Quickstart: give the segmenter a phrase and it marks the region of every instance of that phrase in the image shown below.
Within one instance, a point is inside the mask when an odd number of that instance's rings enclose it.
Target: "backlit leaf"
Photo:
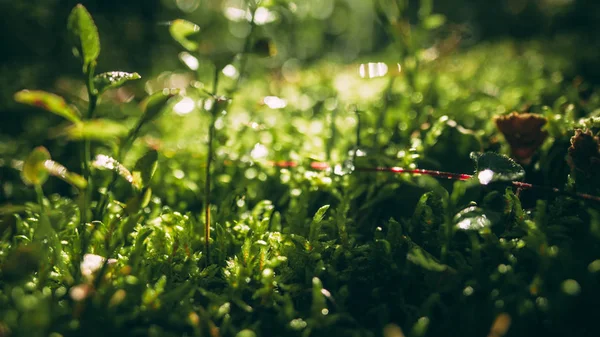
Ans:
[[[143,110],[143,115],[138,124],[140,125],[149,122],[157,117],[164,109],[170,99],[179,93],[179,89],[165,89],[161,91],[153,94],[144,99],[140,104],[140,108]]]
[[[148,186],[155,172],[157,167],[158,153],[156,150],[150,150],[139,159],[136,163],[133,170],[134,180],[137,186],[143,187]]]
[[[200,27],[194,23],[181,19],[177,19],[172,21],[170,26],[169,31],[173,39],[182,45],[186,49],[190,51],[194,51],[198,49],[198,43],[189,38],[196,36],[200,31]]]
[[[98,95],[110,89],[118,88],[125,84],[126,82],[139,79],[142,77],[137,73],[130,73],[118,71],[111,71],[113,72],[108,72],[97,75],[94,78],[94,88],[98,91]]]
[[[470,156],[475,164],[475,173],[481,184],[486,185],[491,182],[502,181],[507,182],[520,180],[524,178],[525,174],[525,170],[517,163],[512,159],[503,155],[491,152],[482,153],[472,152]]]
[[[134,186],[139,187],[134,184],[134,177],[132,173],[123,165],[113,158],[109,156],[100,154],[99,156],[98,154],[92,163],[93,168],[108,170],[116,172],[120,176]]]
[[[87,121],[70,126],[61,131],[58,135],[64,135],[71,140],[80,140],[84,139],[104,141],[108,141],[115,140],[127,133],[127,129],[123,124],[104,119],[96,119],[94,120]]]
[[[434,14],[425,18],[422,23],[424,28],[430,30],[432,30],[441,27],[446,21],[446,19],[444,15],[438,14]]]
[[[62,165],[54,161],[50,160],[45,160],[44,166],[48,172],[50,174],[59,178],[68,183],[81,190],[85,189],[87,185],[87,181],[83,177],[78,174],[69,171]]]
[[[313,242],[318,240],[318,237],[320,233],[321,229],[321,223],[327,210],[329,209],[330,205],[325,205],[318,209],[313,218],[309,231],[309,241]]]
[[[83,5],[79,4],[71,11],[68,20],[68,26],[69,34],[75,49],[74,50],[77,56],[81,58],[83,62],[83,72],[87,73],[90,65],[95,64],[100,52],[100,42],[97,28],[91,15]]]
[[[78,123],[81,121],[77,110],[73,107],[67,104],[63,98],[57,95],[43,91],[33,90],[23,90],[16,93],[14,97],[15,101],[25,104],[41,108],[45,110],[65,118],[74,123]]]
[[[45,166],[45,161],[52,159],[47,149],[43,147],[37,147],[32,151],[24,162],[23,167],[21,174],[23,180],[26,184],[31,185],[42,185],[47,179],[49,174]]]

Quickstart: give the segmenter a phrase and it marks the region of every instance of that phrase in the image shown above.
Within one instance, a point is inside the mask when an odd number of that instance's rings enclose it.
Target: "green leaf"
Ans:
[[[47,170],[45,167],[45,161],[52,159],[47,149],[41,146],[36,148],[32,151],[24,162],[23,167],[21,174],[23,180],[26,184],[31,185],[42,185],[47,179],[49,175]]]
[[[329,209],[330,205],[325,205],[318,209],[313,218],[312,222],[310,226],[309,235],[309,240],[310,242],[314,242],[318,240],[318,235],[319,237],[321,227],[321,223],[327,210]]]
[[[16,93],[14,97],[15,101],[25,104],[41,108],[45,110],[65,118],[73,123],[77,123],[81,122],[78,111],[73,107],[68,105],[63,98],[57,95],[43,91],[31,90],[23,90]]]
[[[63,135],[72,140],[81,140],[86,139],[90,140],[107,141],[115,140],[127,133],[127,129],[123,124],[104,119],[96,119],[94,120],[87,121],[70,126],[62,130],[58,135]]]
[[[473,152],[469,155],[475,164],[475,174],[482,185],[486,185],[491,182],[504,181],[504,182],[517,181],[523,179],[525,175],[525,170],[517,163],[512,159],[506,156],[491,152],[481,153]]]
[[[423,268],[430,271],[438,272],[442,272],[448,270],[452,270],[449,266],[441,263],[432,255],[428,252],[415,243],[411,241],[407,238],[410,248],[407,254],[407,260],[414,264]]]
[[[385,15],[390,23],[393,24],[397,23],[401,16],[401,13],[403,9],[401,3],[395,0],[378,0],[377,3],[380,8],[381,13]]]
[[[142,77],[137,73],[130,73],[118,71],[111,71],[113,72],[108,72],[97,75],[94,78],[94,87],[97,91],[99,95],[107,90],[121,87],[124,84],[129,81],[140,79]]]
[[[70,172],[62,165],[54,161],[50,160],[45,160],[44,166],[48,172],[50,174],[59,178],[77,188],[81,190],[85,189],[87,185],[87,181],[83,177],[78,174]]]
[[[4,260],[0,268],[2,271],[2,277],[8,282],[15,282],[31,276],[32,273],[39,270],[42,259],[41,247],[38,245],[29,245],[25,246],[18,246],[16,249],[12,250]]]
[[[318,223],[322,221],[327,210],[329,209],[330,205],[325,205],[321,207],[317,210],[317,211],[313,217],[313,222],[317,222]]]
[[[113,158],[109,156],[100,154],[96,156],[96,157],[92,163],[92,166],[97,169],[101,169],[113,171],[115,172],[124,179],[130,183],[137,188],[139,187],[134,183],[134,177],[132,173],[123,165]]]
[[[126,204],[125,210],[128,214],[133,215],[137,213],[141,209],[147,206],[150,200],[152,195],[152,191],[150,187],[148,187],[143,189],[140,193],[129,199]]]
[[[326,291],[323,287],[322,281],[317,277],[313,277],[312,282],[313,287],[312,288],[312,297],[311,312],[314,317],[318,317],[322,314],[322,310],[327,307],[326,304],[326,297],[323,295],[330,292]]]
[[[475,206],[471,206],[460,211],[454,218],[454,222],[457,229],[462,230],[472,230],[479,231],[492,226],[492,222],[481,208]]]
[[[12,214],[25,212],[28,209],[27,206],[22,205],[4,204],[5,205],[0,205],[0,215],[8,215]]]
[[[143,114],[139,122],[138,121],[138,126],[149,122],[157,117],[163,111],[169,100],[171,98],[175,96],[179,93],[179,89],[165,89],[147,97],[140,103],[140,107],[143,112]]]
[[[191,37],[195,37],[199,34],[200,30],[199,26],[191,22],[181,19],[177,19],[172,21],[170,26],[169,31],[173,39],[182,45],[186,49],[190,51],[194,51],[198,49],[198,43],[190,39]]]
[[[440,27],[446,22],[446,18],[444,15],[438,14],[434,14],[425,18],[422,23],[424,28],[428,30],[432,30],[436,29]]]
[[[83,5],[79,4],[73,8],[68,18],[68,28],[70,37],[75,48],[76,55],[82,59],[83,63],[83,72],[87,74],[90,65],[95,66],[95,64],[100,52],[100,42],[97,28],[91,15]]]
[[[139,188],[148,186],[157,168],[158,154],[157,150],[150,150],[139,159],[136,163],[133,170],[134,182]]]
[[[413,326],[411,330],[410,336],[414,337],[418,337],[425,336],[427,332],[430,323],[430,319],[427,317],[422,317],[417,320],[417,321]]]

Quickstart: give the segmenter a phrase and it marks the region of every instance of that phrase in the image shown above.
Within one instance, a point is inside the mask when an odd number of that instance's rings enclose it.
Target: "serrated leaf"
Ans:
[[[137,73],[130,73],[118,71],[111,71],[113,72],[108,72],[97,75],[94,78],[94,87],[97,91],[99,95],[106,91],[106,90],[118,88],[125,84],[126,82],[139,79],[142,77]]]
[[[509,157],[499,154],[491,152],[482,153],[472,152],[470,156],[475,164],[475,173],[481,184],[486,185],[491,182],[502,181],[506,182],[522,180],[525,175],[525,170],[519,164]]]
[[[101,155],[97,155],[92,163],[92,167],[99,169],[109,170],[115,172],[124,179],[130,183],[135,187],[138,188],[134,183],[134,177],[130,171],[126,167],[120,163],[115,159],[109,156],[100,154]]]
[[[14,97],[15,101],[25,104],[41,108],[45,110],[60,116],[74,123],[78,123],[81,122],[78,111],[73,107],[67,104],[63,98],[57,95],[43,91],[33,90],[23,90],[16,93]]]
[[[472,230],[479,231],[488,228],[492,225],[492,222],[485,213],[483,209],[475,206],[471,206],[464,209],[459,212],[454,218],[454,223],[458,230]]]
[[[310,242],[314,242],[318,240],[318,235],[319,237],[321,227],[321,223],[327,210],[329,209],[330,205],[325,205],[320,208],[317,211],[313,217],[312,223],[311,223],[309,231],[309,240]]]
[[[45,161],[52,159],[47,149],[41,146],[36,148],[32,151],[24,162],[22,171],[21,176],[24,182],[29,185],[42,185],[47,179],[49,174],[45,166]]]
[[[144,187],[148,186],[157,168],[158,154],[157,150],[150,150],[136,162],[133,171],[134,176],[134,180],[138,186]],[[140,178],[136,179],[136,175],[139,171],[139,177]]]
[[[317,211],[313,217],[313,222],[321,222],[323,219],[326,212],[330,207],[330,205],[325,205],[321,207],[320,207]]]
[[[174,40],[179,43],[186,49],[190,51],[194,51],[198,49],[198,43],[190,39],[191,38],[197,36],[200,31],[200,27],[194,23],[181,19],[177,19],[172,21],[169,28],[169,32]]]
[[[407,260],[414,264],[423,268],[430,271],[438,272],[442,272],[451,268],[446,265],[439,262],[435,257],[413,242],[408,241],[411,246],[407,254]]]
[[[50,174],[59,178],[77,188],[81,190],[85,189],[87,185],[87,181],[83,177],[78,174],[68,171],[63,165],[51,160],[47,160],[44,162],[44,166],[48,172]]]
[[[122,124],[109,120],[101,119],[92,120],[86,121],[70,126],[62,130],[58,135],[63,135],[72,140],[81,140],[85,139],[103,141],[112,141],[117,139],[127,133],[127,128]]]
[[[95,64],[100,52],[100,42],[97,28],[91,15],[83,5],[78,4],[72,10],[68,18],[68,28],[71,40],[79,56],[83,62],[83,72],[87,73],[90,65]]]
[[[171,98],[175,96],[179,93],[179,89],[165,89],[161,91],[153,94],[144,99],[140,104],[140,107],[143,112],[142,118],[140,120],[139,125],[149,122],[157,117],[163,111],[169,100]]]

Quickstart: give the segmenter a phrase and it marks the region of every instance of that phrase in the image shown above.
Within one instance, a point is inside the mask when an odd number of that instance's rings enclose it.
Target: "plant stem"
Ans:
[[[232,97],[235,92],[236,92],[238,88],[244,72],[245,72],[247,64],[247,55],[250,50],[251,44],[251,38],[255,28],[255,23],[254,18],[255,20],[254,10],[252,16],[250,23],[250,31],[245,40],[245,41],[241,57],[239,74],[234,87],[228,92],[229,96]]]
[[[205,177],[205,195],[204,199],[205,203],[205,226],[204,230],[205,234],[205,241],[206,263],[207,267],[210,263],[210,227],[211,223],[210,210],[211,184],[211,167],[214,148],[213,147],[216,116],[218,104],[217,97],[216,97],[218,85],[220,68],[215,67],[213,90],[213,96],[214,102],[211,108],[210,115],[211,121],[210,119],[208,134],[208,145],[207,161]]]
[[[36,195],[37,197],[37,201],[40,207],[40,211],[41,217],[45,212],[45,207],[43,201],[43,191],[41,185],[37,185],[37,183],[34,188],[35,188]]]
[[[379,133],[384,127],[388,109],[390,104],[392,92],[396,77],[392,77],[389,81],[386,89],[384,95],[384,99],[383,106],[380,111],[377,121],[375,132],[373,136],[373,147],[378,149],[378,137]]]
[[[335,121],[336,117],[336,113],[337,109],[334,109],[329,116],[330,116],[331,119],[330,124],[330,136],[327,142],[326,147],[326,157],[327,161],[331,161],[332,154],[336,141],[337,134],[336,129]]]
[[[81,160],[83,177],[87,181],[87,185],[83,193],[83,198],[80,210],[80,224],[79,228],[80,242],[80,261],[75,260],[76,280],[78,281],[81,275],[78,268],[79,264],[83,259],[87,245],[87,238],[85,234],[85,227],[89,220],[88,217],[88,212],[91,202],[91,197],[93,190],[93,183],[91,177],[90,163],[91,159],[91,144],[89,139],[84,139],[81,152],[82,156]],[[95,64],[91,64],[87,69],[86,78],[86,86],[89,100],[88,109],[86,116],[86,121],[94,118],[98,97],[93,84],[95,69]]]

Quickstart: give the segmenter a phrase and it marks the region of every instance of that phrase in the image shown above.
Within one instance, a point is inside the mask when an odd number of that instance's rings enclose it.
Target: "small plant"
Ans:
[[[95,196],[97,182],[93,178],[92,169],[106,169],[114,172],[111,182],[101,195],[96,207],[95,220],[103,221],[110,193],[114,187],[117,176],[122,176],[138,191],[126,210],[132,217],[147,204],[151,194],[149,183],[156,166],[157,152],[152,150],[139,160],[132,173],[119,163],[138,136],[142,127],[157,117],[169,99],[175,95],[175,91],[166,90],[150,96],[140,104],[141,115],[134,127],[129,130],[118,122],[96,117],[96,108],[100,96],[108,90],[117,88],[132,80],[140,79],[140,74],[117,71],[95,74],[97,59],[100,53],[100,42],[96,27],[91,16],[81,4],[72,10],[68,20],[68,27],[70,39],[73,44],[73,53],[82,61],[82,72],[88,95],[88,105],[86,114],[82,117],[78,109],[73,105],[68,104],[62,97],[47,92],[24,90],[15,94],[15,101],[37,107],[60,116],[68,120],[69,124],[57,132],[57,136],[81,143],[81,153],[80,157],[82,176],[71,173],[59,164],[51,161],[47,150],[38,147],[24,163],[22,168],[24,181],[35,186],[43,219],[43,197],[41,186],[46,179],[48,172],[76,186],[80,193],[79,215],[80,223],[77,229],[79,245],[79,257],[73,260],[76,283],[80,280],[79,267],[87,251],[98,224],[93,225],[91,231],[88,231],[92,213],[92,197]],[[102,154],[92,159],[92,141],[111,145],[118,160]],[[55,244],[55,263],[62,261],[59,244]],[[133,228],[123,233],[125,238]]]

